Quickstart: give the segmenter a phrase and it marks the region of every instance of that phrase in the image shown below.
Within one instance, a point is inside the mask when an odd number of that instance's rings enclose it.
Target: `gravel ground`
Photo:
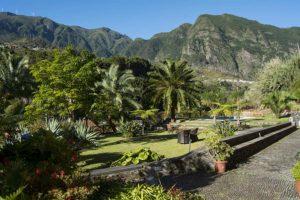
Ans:
[[[193,191],[201,193],[208,200],[290,200],[299,199],[294,190],[294,180],[290,173],[290,170],[296,161],[297,154],[300,150],[300,130],[298,130],[250,158],[247,162],[239,165],[237,169],[232,170],[223,175],[211,175],[199,173],[179,176],[169,177],[162,179],[162,183],[167,187],[176,184],[176,186],[187,191]]]

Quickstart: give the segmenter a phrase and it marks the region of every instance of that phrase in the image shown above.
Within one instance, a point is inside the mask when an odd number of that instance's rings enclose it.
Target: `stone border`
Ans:
[[[225,138],[220,141],[225,142],[231,146],[235,146],[245,142],[247,142],[254,139],[265,135],[281,129],[292,125],[291,124],[290,122],[286,122],[288,123],[284,123],[272,126],[266,128],[262,128],[258,130],[250,130],[249,132],[245,132],[241,134]]]
[[[178,157],[162,159],[164,160],[149,163],[145,163],[137,165],[123,166],[94,170],[90,172],[90,177],[95,180],[99,177],[114,177],[123,178],[128,181],[157,183],[158,177],[165,176],[183,174],[187,174],[199,171],[210,172],[214,170],[214,160],[207,147],[203,147],[192,151],[187,154]],[[296,130],[296,127],[291,125],[291,123],[283,123],[281,124],[257,130],[253,130],[234,136],[223,139],[222,141],[227,143],[235,148],[234,154],[229,161],[230,165],[231,166],[247,158],[252,155]]]

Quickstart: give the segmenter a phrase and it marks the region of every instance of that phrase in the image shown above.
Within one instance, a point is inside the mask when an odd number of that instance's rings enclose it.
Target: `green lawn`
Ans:
[[[273,116],[275,115],[270,114],[263,117],[252,119],[246,119],[245,121],[247,125],[250,125],[250,127],[263,127],[275,125],[279,123],[281,123],[288,122],[288,118],[277,118]]]
[[[167,157],[167,158],[179,156],[188,153],[189,149],[189,145],[177,144],[177,135],[165,131],[161,132],[151,133],[146,136],[141,137],[134,140],[128,140],[124,138],[120,135],[114,136],[105,136],[99,139],[99,145],[98,147],[82,151],[80,155],[80,160],[79,165],[83,167],[83,169],[88,170],[100,168],[109,167],[111,162],[116,160],[121,157],[122,153],[133,150],[137,148],[144,147],[148,147],[152,150]],[[271,115],[260,118],[250,119],[244,120],[251,127],[261,127],[268,126],[288,121],[288,119],[284,118],[278,119]],[[179,124],[188,128],[199,128],[199,130],[207,129],[213,125],[213,120],[209,119],[201,119],[197,120],[188,120]],[[192,150],[202,146],[203,142],[199,141],[191,144],[191,148]],[[199,138],[203,138],[200,130],[200,135],[198,135]]]
[[[83,166],[83,169],[90,170],[99,168],[108,167],[112,161],[114,161],[121,157],[122,153],[133,150],[137,148],[144,147],[148,147],[152,150],[158,153],[163,155],[168,158],[183,155],[189,152],[189,145],[179,144],[177,142],[177,135],[165,131],[158,133],[151,133],[146,136],[138,138],[135,141],[127,140],[121,136],[108,136],[104,137],[99,140],[99,147],[92,149],[82,151],[80,155],[80,160],[79,165]],[[200,147],[204,144],[200,141],[191,144],[191,148],[192,150]]]
[[[240,120],[250,126],[251,128],[254,127],[264,127],[274,125],[279,123],[288,122],[288,118],[276,118],[274,115],[270,114],[263,117],[251,118],[243,120]],[[184,126],[190,128],[198,128],[201,130],[206,129],[210,127],[214,124],[213,120],[209,119],[199,119],[197,120],[188,120],[178,123],[182,126]]]

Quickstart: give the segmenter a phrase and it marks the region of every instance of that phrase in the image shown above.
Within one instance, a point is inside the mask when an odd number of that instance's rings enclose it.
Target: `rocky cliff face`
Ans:
[[[250,77],[261,67],[263,63],[275,57],[283,57],[297,50],[300,39],[300,28],[295,28],[283,29],[268,25],[264,25],[254,21],[239,17],[227,14],[221,15],[203,15],[198,18],[194,24],[184,24],[169,32],[156,34],[148,40],[140,39],[132,40],[126,36],[107,28],[91,29],[86,29],[75,26],[68,26],[57,23],[49,19],[41,17],[35,17],[21,16],[10,13],[0,13],[0,42],[6,42],[23,43],[41,45],[48,47],[64,47],[70,43],[78,49],[86,49],[93,52],[98,56],[107,57],[116,55],[137,56],[148,59],[155,62],[166,58],[179,59],[185,59],[192,65],[199,68],[204,67],[219,71],[236,75],[239,74],[244,77]]]
[[[300,28],[281,29],[273,26],[260,24],[260,23],[231,15],[226,14],[221,16],[205,15],[200,16],[193,25],[187,24],[181,26],[171,32],[159,34],[148,40],[136,40],[129,45],[124,54],[128,56],[139,56],[156,61],[168,57],[176,59],[184,59],[194,66],[201,67],[208,67],[220,71],[233,74],[240,74],[244,77],[251,77],[255,71],[261,67],[263,63],[277,56],[283,57],[293,52],[297,49],[297,45],[300,41]]]

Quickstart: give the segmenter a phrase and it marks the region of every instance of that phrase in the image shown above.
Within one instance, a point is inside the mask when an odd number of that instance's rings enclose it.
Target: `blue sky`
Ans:
[[[281,27],[300,26],[300,0],[0,0],[0,10],[7,11],[27,15],[44,16],[52,19],[57,22],[69,25],[78,25],[87,28],[92,28],[107,27],[127,35],[133,38],[141,37],[142,38],[149,38],[157,33],[169,31],[186,22],[193,23],[200,14],[219,14],[228,13],[256,20],[262,23],[275,25]]]

